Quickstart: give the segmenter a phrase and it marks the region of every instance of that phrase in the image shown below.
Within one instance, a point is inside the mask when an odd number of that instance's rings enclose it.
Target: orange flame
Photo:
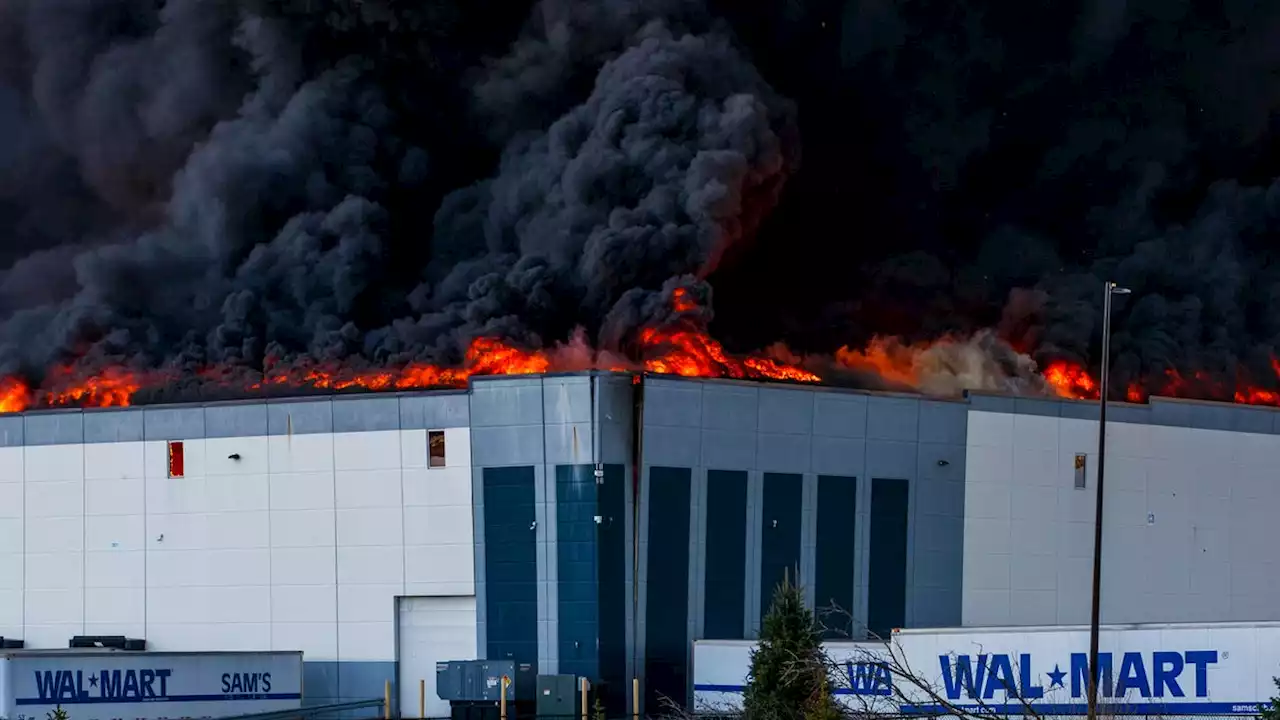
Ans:
[[[1174,369],[1168,369],[1161,381],[1132,382],[1125,389],[1125,401],[1142,404],[1152,395],[1171,397],[1198,397],[1222,401],[1228,400],[1241,404],[1280,406],[1280,391],[1265,388],[1254,384],[1242,375],[1238,379],[1234,389],[1205,371],[1196,371],[1186,376]],[[1080,364],[1064,361],[1055,361],[1046,368],[1045,379],[1060,396],[1081,399],[1098,399],[1100,390],[1097,382]],[[1272,370],[1280,381],[1280,361],[1272,359]]]
[[[1099,387],[1094,379],[1082,365],[1060,360],[1049,363],[1044,373],[1045,380],[1056,392],[1059,396],[1080,399],[1097,399],[1099,395]]]
[[[469,345],[462,367],[448,368],[419,362],[395,369],[367,369],[340,368],[305,362],[283,367],[270,367],[258,380],[242,386],[251,391],[275,387],[293,387],[332,390],[362,389],[371,391],[423,389],[437,387],[463,387],[473,376],[538,374],[582,367],[559,367],[555,357],[546,351],[526,351],[492,338],[477,338]],[[642,353],[649,358],[642,366],[648,372],[694,376],[792,380],[804,382],[820,382],[819,376],[798,367],[796,363],[761,356],[738,359],[727,354],[720,344],[700,332],[686,331],[662,333],[650,330],[641,334]],[[28,385],[19,378],[0,378],[0,413],[23,411],[39,401],[46,406],[112,407],[129,405],[135,393],[144,388],[157,388],[178,378],[173,373],[157,372],[142,373],[114,367],[95,374],[81,373],[69,365],[51,370],[39,393],[32,393]],[[230,368],[203,368],[197,375],[212,383],[236,388],[235,374]],[[597,369],[626,372],[639,369],[602,354],[593,360]],[[679,306],[689,300],[679,291],[672,300]]]
[[[44,391],[43,396],[45,404],[50,406],[77,405],[88,407],[116,407],[129,405],[131,396],[143,386],[143,380],[136,374],[126,369],[110,368],[101,374],[80,378],[73,367],[63,366],[51,371],[48,383],[52,383],[53,387]]]
[[[544,353],[524,351],[491,338],[477,338],[469,345],[463,368],[447,368],[421,363],[411,364],[399,369],[381,369],[364,371],[305,366],[283,369],[267,373],[262,382],[249,385],[250,389],[260,389],[267,386],[306,387],[318,389],[346,390],[356,388],[374,391],[395,389],[403,390],[453,386],[464,386],[472,375],[509,375],[546,373],[551,369],[551,361]]]
[[[20,412],[29,406],[31,400],[29,388],[26,383],[16,378],[5,378],[0,380],[0,413],[7,413]]]
[[[672,301],[673,309],[678,313],[690,312],[697,309],[697,305],[688,295],[688,291],[684,288],[676,288],[672,294]]]
[[[895,338],[873,337],[867,347],[861,350],[844,346],[836,351],[836,361],[847,368],[873,373],[891,383],[912,387],[920,386],[921,378],[917,360],[933,343],[903,343]],[[944,342],[945,337],[937,342]]]
[[[368,391],[463,387],[475,376],[535,374],[590,369],[700,377],[717,377],[814,383],[823,381],[783,349],[744,357],[732,355],[706,333],[690,325],[671,329],[644,329],[638,339],[640,362],[634,363],[580,346],[572,359],[557,351],[527,351],[493,338],[477,338],[470,344],[460,367],[443,367],[419,362],[398,368],[346,368],[305,361],[283,365],[268,360],[268,369],[254,379],[250,370],[232,367],[209,367],[198,372],[205,382],[233,389],[258,390],[274,387],[331,390],[363,389]],[[33,388],[19,377],[0,378],[0,413],[20,412],[36,404],[47,406],[117,407],[130,405],[139,390],[160,388],[179,379],[174,371],[133,371],[120,367],[89,373],[70,365],[52,369],[40,388]],[[955,366],[942,367],[955,355],[935,351],[964,343],[960,338],[946,337],[930,342],[908,343],[892,338],[875,338],[863,349],[843,347],[834,354],[836,366],[873,373],[889,382],[927,392],[942,392],[928,384],[940,369],[955,372]],[[1149,395],[1207,397],[1251,404],[1280,406],[1280,392],[1239,378],[1233,390],[1203,371],[1184,376],[1171,369],[1160,380],[1145,379],[1125,387],[1124,398],[1131,402],[1145,402]],[[1097,400],[1100,385],[1083,364],[1058,359],[1045,366],[1041,374],[1047,388],[1060,397]],[[698,309],[686,290],[678,289],[671,296],[672,307],[680,313]],[[1280,361],[1272,360],[1273,370],[1280,381]]]
[[[662,348],[662,354],[645,360],[645,369],[650,373],[679,375],[687,377],[719,377],[788,380],[804,382],[820,382],[821,378],[815,374],[794,366],[766,357],[752,357],[742,360],[729,357],[720,344],[705,334],[689,331],[663,332],[650,328],[642,331],[641,342],[647,348]]]

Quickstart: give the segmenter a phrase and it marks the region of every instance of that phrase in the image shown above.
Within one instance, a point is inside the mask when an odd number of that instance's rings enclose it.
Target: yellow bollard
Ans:
[[[384,720],[390,720],[391,716],[391,681],[386,679],[384,689]]]
[[[639,720],[640,716],[640,697],[639,693],[640,689],[638,678],[633,678],[632,687],[633,703],[632,701],[633,720]]]
[[[425,680],[420,678],[419,685],[419,718],[421,719],[425,718]]]
[[[507,691],[511,681],[509,676],[503,675],[501,679],[500,690],[500,720],[507,720]]]
[[[584,676],[581,680],[581,714],[582,720],[590,720],[588,700],[588,691],[591,683]]]

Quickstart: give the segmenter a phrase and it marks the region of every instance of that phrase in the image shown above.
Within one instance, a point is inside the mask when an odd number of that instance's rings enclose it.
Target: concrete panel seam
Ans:
[[[815,608],[816,579],[816,536],[817,502],[817,474],[806,473],[802,475],[800,570],[800,580],[803,584],[806,605],[811,608]]]

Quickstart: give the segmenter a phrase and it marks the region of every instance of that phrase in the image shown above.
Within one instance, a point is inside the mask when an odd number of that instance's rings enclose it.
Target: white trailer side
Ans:
[[[827,654],[837,671],[831,682],[838,700],[848,708],[893,714],[945,714],[954,709],[1022,714],[1028,703],[1044,716],[1085,715],[1089,635],[1087,627],[964,628],[896,631],[889,642],[826,644]],[[1208,623],[1204,624],[1146,624],[1102,627],[1100,638],[1100,700],[1112,715],[1254,715],[1276,690],[1272,679],[1280,674],[1280,623]],[[694,703],[703,710],[740,708],[754,643],[743,641],[697,641],[694,650]]]
[[[44,720],[49,712],[60,706],[72,720],[174,720],[180,718],[215,718],[241,714],[296,709],[302,705],[302,654],[298,652],[140,652],[86,649],[61,650],[17,650],[0,652],[0,716],[9,720]]]

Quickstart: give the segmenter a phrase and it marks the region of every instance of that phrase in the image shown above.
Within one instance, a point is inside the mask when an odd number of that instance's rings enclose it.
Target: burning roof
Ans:
[[[550,350],[527,350],[493,337],[472,340],[462,364],[453,368],[415,362],[398,367],[376,368],[360,365],[328,365],[307,360],[273,366],[261,373],[242,368],[206,368],[189,377],[177,371],[112,368],[101,371],[62,366],[49,373],[42,384],[35,387],[16,377],[0,379],[0,412],[11,413],[39,407],[121,407],[171,397],[164,392],[177,386],[177,397],[240,398],[298,392],[395,391],[465,386],[472,377],[600,370],[702,378],[723,378],[815,384],[821,383],[953,397],[970,390],[1091,400],[1098,398],[1098,382],[1082,365],[1064,360],[1052,361],[1041,371],[1030,357],[1017,352],[990,332],[967,337],[948,336],[931,342],[908,342],[893,338],[877,338],[861,350],[843,346],[834,355],[801,357],[778,345],[756,355],[734,356],[705,333],[687,326],[671,330],[648,329],[641,334],[640,360],[592,350],[580,336]],[[1134,383],[1116,392],[1116,398],[1143,403],[1150,395],[1187,396],[1259,405],[1280,405],[1280,394],[1254,385],[1221,386],[1204,377],[1187,380],[1173,372],[1158,382]]]

